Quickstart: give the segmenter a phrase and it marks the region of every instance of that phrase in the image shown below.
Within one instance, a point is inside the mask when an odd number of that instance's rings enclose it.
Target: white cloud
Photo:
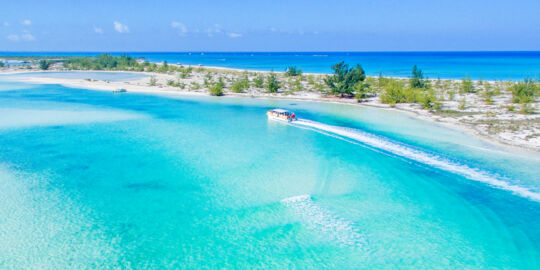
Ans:
[[[23,20],[22,23],[24,25],[31,25],[32,23],[32,21],[27,19],[25,20]]]
[[[94,25],[93,29],[95,33],[102,34],[104,33],[104,30],[102,28],[98,27],[95,27]]]
[[[184,24],[179,22],[174,21],[171,23],[171,27],[178,29],[178,33],[182,36],[183,36],[188,32],[187,28]]]
[[[206,29],[205,32],[207,33],[208,37],[213,37],[215,33],[216,34],[219,34],[223,32],[222,29],[221,25],[217,24],[215,24],[211,27]]]
[[[237,38],[242,37],[242,34],[238,33],[228,33],[227,35],[231,38]]]
[[[114,23],[113,21],[115,31],[116,31],[120,33],[129,33],[129,30],[128,26],[116,21]]]
[[[278,31],[275,27],[271,27],[269,30],[272,32],[277,32]]]
[[[34,41],[35,39],[35,37],[28,31],[23,29],[22,34],[10,34],[5,38],[13,42],[26,41]]]
[[[11,34],[5,37],[7,38],[7,39],[11,41],[15,42],[19,41],[19,36],[15,34]]]
[[[35,39],[35,38],[32,34],[28,33],[21,35],[21,39],[25,41],[34,41]]]
[[[10,26],[9,22],[3,22],[3,26],[7,27]]]
[[[221,27],[219,24],[215,24],[215,25],[211,27],[206,29],[205,32],[210,33],[220,33],[222,32]]]

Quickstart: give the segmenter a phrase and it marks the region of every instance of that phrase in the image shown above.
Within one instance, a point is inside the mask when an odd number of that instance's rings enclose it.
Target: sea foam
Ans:
[[[528,188],[516,185],[482,170],[477,168],[473,168],[467,165],[459,163],[437,155],[431,154],[421,150],[393,141],[389,139],[356,129],[344,127],[329,125],[318,122],[302,119],[293,122],[293,126],[308,128],[315,131],[331,135],[337,135],[369,146],[399,156],[424,164],[452,173],[460,175],[470,180],[476,181],[488,184],[493,187],[510,191],[522,197],[540,202],[540,193],[534,191]]]
[[[318,206],[308,194],[291,197],[281,200],[281,203],[289,208],[307,224],[308,229],[322,233],[341,245],[347,246],[358,247],[362,246],[365,242],[362,236],[356,230],[351,222],[338,216],[325,208]]]

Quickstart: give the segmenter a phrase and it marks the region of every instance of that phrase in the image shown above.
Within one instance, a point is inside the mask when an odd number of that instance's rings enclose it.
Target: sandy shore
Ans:
[[[519,147],[540,152],[540,136],[533,135],[540,132],[535,125],[532,130],[518,129],[494,134],[489,132],[490,126],[475,123],[475,116],[481,124],[484,120],[482,117],[490,113],[482,103],[473,96],[468,97],[470,116],[466,113],[462,116],[452,116],[438,115],[423,109],[417,104],[398,104],[394,107],[381,103],[377,97],[370,98],[360,103],[354,99],[326,97],[314,91],[297,91],[293,93],[282,93],[270,94],[251,87],[247,91],[240,93],[225,92],[225,96],[273,99],[281,99],[346,104],[354,106],[367,106],[403,112],[415,117],[476,135],[492,143],[500,145]],[[10,77],[11,80],[40,84],[60,84],[68,87],[107,91],[122,88],[130,92],[154,94],[196,95],[200,96],[209,95],[207,90],[203,88],[194,90],[189,85],[184,89],[167,85],[167,81],[174,80],[178,77],[173,74],[138,72],[150,76],[145,78],[115,82],[109,81],[79,79],[49,78],[37,76]],[[508,113],[502,110],[495,110],[499,113],[498,117],[510,121],[539,121],[538,115],[523,115]],[[220,72],[227,74],[235,73],[240,74],[242,70],[208,67],[204,67],[205,71]],[[43,72],[39,70],[23,70],[3,69],[0,73],[4,75],[33,72]],[[204,79],[204,74],[195,74],[185,81],[202,85]],[[156,82],[154,86],[150,86],[150,80],[153,76]],[[457,101],[444,105],[458,107]],[[503,102],[508,96],[498,98]],[[95,72],[111,72],[109,71],[91,71]],[[252,73],[269,73],[261,71]],[[128,72],[126,71],[113,71],[117,72]],[[319,74],[314,76],[323,76]]]

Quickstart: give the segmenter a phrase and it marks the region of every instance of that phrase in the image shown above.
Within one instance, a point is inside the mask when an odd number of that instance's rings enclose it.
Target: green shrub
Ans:
[[[167,61],[164,61],[160,67],[159,66],[158,72],[163,73],[167,73],[169,69],[169,67]]]
[[[218,81],[212,84],[209,89],[210,95],[217,96],[221,96],[225,93],[223,92],[224,84],[223,80],[220,76],[218,80]]]
[[[193,90],[197,90],[201,89],[201,85],[199,83],[195,82],[191,82],[190,89]]]
[[[463,99],[459,101],[458,109],[463,110],[467,109],[466,108],[466,98],[463,98]]]
[[[249,88],[249,81],[246,85],[246,82],[242,80],[237,80],[232,83],[231,90],[236,93],[240,93]]]
[[[308,79],[308,83],[309,85],[313,85],[315,84],[314,77],[313,75],[310,75],[306,78]]]
[[[274,73],[270,73],[267,77],[265,87],[268,93],[277,93],[280,87],[280,83]]]
[[[404,87],[402,83],[394,79],[390,79],[388,83],[386,83],[381,91],[380,98],[381,102],[389,104],[394,105],[397,103],[402,103],[406,102],[406,99]]]
[[[313,85],[313,89],[321,93],[325,93],[326,92],[325,85],[320,83],[316,83]]]
[[[254,86],[257,88],[263,88],[264,86],[264,77],[263,75],[259,73],[253,80]]]
[[[513,105],[510,105],[506,106],[506,109],[510,112],[514,112],[515,110],[515,106]]]
[[[297,76],[301,76],[302,74],[302,69],[295,66],[290,66],[286,68],[285,75],[288,76],[293,77]]]
[[[437,101],[437,99],[434,90],[430,89],[426,91],[422,91],[422,92],[419,96],[419,100],[422,107],[423,108],[427,110],[430,110],[435,109],[435,104]]]
[[[462,79],[460,90],[464,93],[475,93],[476,90],[475,89],[472,81],[469,76],[467,76]]]
[[[157,69],[157,65],[155,63],[151,63],[147,68],[147,71],[152,72],[156,71]]]
[[[211,86],[213,78],[213,76],[211,72],[207,72],[204,77],[203,83],[204,87],[209,88]]]
[[[520,113],[525,114],[532,114],[534,112],[534,108],[529,104],[531,103],[523,103],[522,102],[521,107]]]
[[[360,99],[364,99],[368,97],[368,93],[371,93],[370,84],[361,82],[358,82],[355,86],[354,94],[355,98]]]
[[[534,102],[536,97],[540,95],[540,87],[537,82],[528,78],[523,81],[513,84],[510,88],[512,95],[512,102],[517,103],[524,104]]]
[[[419,90],[416,88],[404,87],[403,89],[403,93],[405,97],[405,103],[417,103],[420,99],[419,94],[420,96]]]
[[[238,93],[242,92],[250,87],[250,83],[249,81],[248,74],[247,73],[243,73],[245,74],[240,78],[232,83],[231,90],[236,93]]]
[[[442,82],[439,76],[436,81],[435,86],[438,88],[442,88]]]
[[[303,86],[301,82],[300,78],[298,78],[292,82],[291,86],[291,90],[294,91],[301,91],[303,88]]]
[[[447,91],[449,98],[449,100],[452,101],[456,98],[455,97],[456,92],[453,90],[448,90],[448,93]]]
[[[150,79],[149,84],[151,86],[156,86],[157,84],[157,80],[153,75]]]
[[[186,68],[180,68],[180,72],[179,77],[183,79],[185,78],[189,78],[193,69],[192,67],[188,67]]]

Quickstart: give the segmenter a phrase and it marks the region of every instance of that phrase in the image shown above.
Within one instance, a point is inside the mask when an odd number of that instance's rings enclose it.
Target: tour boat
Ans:
[[[127,92],[127,90],[123,88],[117,88],[112,91],[116,93]]]
[[[280,121],[289,122],[296,120],[296,117],[294,113],[293,112],[282,109],[275,109],[267,111],[267,113],[268,119]]]

